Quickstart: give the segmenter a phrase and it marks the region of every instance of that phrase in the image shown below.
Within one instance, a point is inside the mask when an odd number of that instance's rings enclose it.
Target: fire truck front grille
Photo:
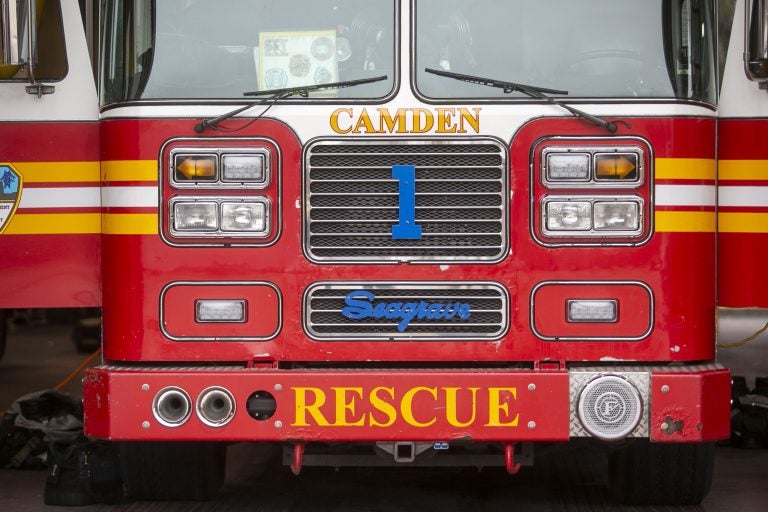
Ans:
[[[312,338],[320,340],[344,340],[355,339],[378,340],[429,339],[484,340],[500,338],[507,330],[508,297],[505,288],[495,283],[442,283],[372,283],[318,283],[308,288],[304,298],[304,329]]]
[[[305,209],[304,240],[307,255],[315,262],[371,262],[394,261],[448,262],[498,261],[505,255],[507,247],[507,149],[496,140],[480,138],[471,140],[398,141],[381,139],[348,141],[321,140],[309,146],[305,154],[304,205]],[[392,229],[399,221],[401,200],[400,183],[391,176],[394,165],[415,166],[415,224],[421,226],[421,236],[413,239],[394,238]]]

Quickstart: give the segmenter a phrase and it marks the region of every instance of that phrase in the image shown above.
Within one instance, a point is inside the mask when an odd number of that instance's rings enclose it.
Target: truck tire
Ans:
[[[630,445],[611,454],[609,468],[611,493],[615,499],[626,504],[637,505],[698,505],[706,495],[711,485],[714,463],[715,443],[651,443],[647,440],[636,440]]]
[[[208,500],[214,497],[223,483],[225,474],[226,445],[218,443],[190,442],[123,442],[120,447],[120,452],[124,483],[129,498],[136,500]]]

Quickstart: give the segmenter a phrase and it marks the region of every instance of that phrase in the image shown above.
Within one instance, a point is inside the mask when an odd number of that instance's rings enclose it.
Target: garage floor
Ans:
[[[577,511],[672,510],[760,512],[768,509],[768,449],[745,450],[729,447],[717,447],[715,478],[710,493],[701,507],[667,507],[645,508],[623,507],[611,502],[606,486],[606,463],[602,454],[588,447],[560,446],[546,457],[539,454],[534,467],[523,468],[517,476],[509,476],[501,469],[487,469],[482,472],[468,469],[346,469],[306,468],[298,478],[281,468],[263,472],[254,461],[260,448],[256,445],[238,444],[229,447],[227,480],[219,498],[212,502],[128,503],[110,506],[94,505],[77,509],[85,511],[193,511],[228,510],[313,512],[412,511],[437,512],[494,511]],[[53,387],[80,365],[89,355],[75,352],[68,325],[15,325],[10,334],[5,357],[0,363],[0,408],[4,408],[23,394]],[[0,470],[0,512],[73,510],[61,507],[43,506],[44,471]],[[768,340],[761,340],[745,347],[721,352],[721,359],[752,384],[755,376],[768,375],[768,355]],[[65,392],[79,393],[80,382],[78,377],[64,387]]]

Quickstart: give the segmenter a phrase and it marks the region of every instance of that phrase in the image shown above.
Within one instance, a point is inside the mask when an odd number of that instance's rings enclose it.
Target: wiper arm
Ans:
[[[576,116],[586,119],[596,125],[604,128],[611,133],[616,132],[617,128],[616,124],[597,117],[575,108],[563,102],[549,96],[547,94],[567,95],[568,91],[546,88],[498,80],[482,77],[450,72],[431,68],[425,68],[425,71],[432,74],[467,82],[502,89],[504,93],[520,92],[530,97],[544,100],[550,103],[555,104],[567,110]]]
[[[265,96],[265,97],[214,118],[203,120],[194,127],[195,132],[201,133],[207,128],[215,129],[219,123],[249,109],[259,105],[263,105],[271,101],[270,107],[276,102],[281,99],[296,95],[307,97],[311,91],[330,89],[340,89],[385,80],[389,77],[385,75],[376,77],[359,79],[328,83],[303,86],[257,91],[253,91],[242,93],[246,96]]]

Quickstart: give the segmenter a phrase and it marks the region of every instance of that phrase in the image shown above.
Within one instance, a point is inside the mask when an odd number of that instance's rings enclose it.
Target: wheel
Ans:
[[[220,443],[188,442],[121,442],[120,452],[124,483],[129,497],[136,500],[207,500],[214,497],[223,483],[225,474],[226,446]]]
[[[715,443],[651,443],[646,440],[637,440],[628,446],[611,454],[609,467],[611,492],[614,498],[626,504],[639,505],[698,505],[706,495],[711,485],[714,463]]]

